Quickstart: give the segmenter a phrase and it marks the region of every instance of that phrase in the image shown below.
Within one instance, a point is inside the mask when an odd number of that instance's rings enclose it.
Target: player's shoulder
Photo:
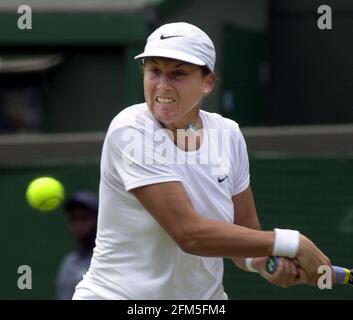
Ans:
[[[238,123],[232,119],[227,118],[218,113],[210,112],[203,110],[201,110],[201,112],[202,116],[206,119],[210,128],[215,128],[228,129],[238,131],[240,131]]]

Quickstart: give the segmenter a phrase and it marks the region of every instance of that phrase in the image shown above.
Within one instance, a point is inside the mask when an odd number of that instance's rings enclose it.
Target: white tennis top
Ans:
[[[227,299],[222,283],[223,273],[223,258],[201,257],[183,252],[168,234],[142,206],[129,190],[140,186],[169,181],[181,181],[191,200],[194,208],[202,217],[233,223],[234,217],[233,196],[245,190],[249,184],[249,166],[246,145],[237,123],[220,115],[204,111],[200,113],[204,129],[203,141],[198,151],[184,152],[176,146],[148,109],[147,104],[143,103],[126,108],[113,119],[106,136],[102,152],[98,223],[96,243],[90,267],[78,287],[87,288],[103,299]]]

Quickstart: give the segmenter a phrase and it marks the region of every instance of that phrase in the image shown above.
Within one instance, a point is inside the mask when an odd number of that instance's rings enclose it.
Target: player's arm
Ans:
[[[250,185],[246,190],[232,197],[234,208],[234,224],[238,225],[256,230],[261,230],[261,228],[256,209],[256,207],[252,192]],[[260,258],[256,258],[252,260],[252,268],[260,272],[265,270],[266,260],[267,262],[267,257],[262,257]],[[246,265],[245,258],[241,257],[232,257],[233,262],[240,268],[246,271],[250,271]]]
[[[298,269],[295,263],[289,259],[282,257],[279,261],[279,265],[277,271],[271,276],[266,270],[266,265],[268,257],[257,257],[252,260],[252,267],[256,270],[268,281],[279,286],[286,287],[298,284],[303,283],[307,280],[304,272]],[[236,195],[232,198],[234,206],[234,223],[249,228],[259,230],[261,229],[252,192],[250,185],[246,190]],[[249,271],[244,258],[234,257],[232,259],[237,266],[246,271]]]
[[[133,189],[131,191],[145,208],[169,234],[184,251],[195,255],[206,256],[229,257],[261,257],[273,255],[288,255],[285,253],[279,254],[274,250],[275,236],[275,232],[256,230],[241,226],[213,220],[206,219],[201,216],[195,211],[189,198],[181,182],[166,182],[154,184]],[[319,276],[317,272],[319,266],[325,264],[330,266],[330,261],[309,239],[302,235],[299,236],[299,246],[296,257],[300,265],[306,272],[311,283],[316,283]],[[276,237],[276,245],[282,248],[282,252],[287,251],[288,243],[287,235],[290,236],[287,230],[277,230]]]
[[[261,230],[260,222],[259,221],[254,200],[252,192],[250,185],[248,188],[239,194],[235,195],[232,199],[234,207],[234,224],[257,230]],[[249,271],[245,264],[245,258],[236,257],[232,257],[233,262],[239,267],[244,270]]]
[[[260,231],[241,226],[214,220],[205,219],[195,211],[189,198],[181,182],[166,182],[141,187],[131,190],[131,191],[145,208],[170,235],[183,250],[189,253],[202,256],[214,256],[229,257],[238,256],[242,257],[253,256],[266,256],[271,255],[274,241],[274,233],[271,231]]]

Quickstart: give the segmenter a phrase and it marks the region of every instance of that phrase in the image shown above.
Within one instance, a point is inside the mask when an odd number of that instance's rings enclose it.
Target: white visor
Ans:
[[[213,72],[216,58],[214,45],[209,37],[200,29],[193,25],[182,22],[166,24],[157,29],[148,37],[144,52],[136,56],[135,59],[139,59],[149,57],[162,57],[174,59],[190,63],[201,66],[206,66]]]

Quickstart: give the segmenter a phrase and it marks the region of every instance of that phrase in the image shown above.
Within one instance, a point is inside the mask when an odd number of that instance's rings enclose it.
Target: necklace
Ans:
[[[191,122],[193,123],[189,124],[188,129],[189,129],[194,133],[196,133],[198,129],[197,126],[197,121],[195,122]]]
[[[163,128],[168,129],[174,131],[180,130],[181,129],[186,131],[189,130],[193,133],[195,134],[198,130],[198,125],[197,127],[198,120],[197,118],[197,120],[192,122],[185,127],[183,128],[167,128],[162,122],[158,121]]]

